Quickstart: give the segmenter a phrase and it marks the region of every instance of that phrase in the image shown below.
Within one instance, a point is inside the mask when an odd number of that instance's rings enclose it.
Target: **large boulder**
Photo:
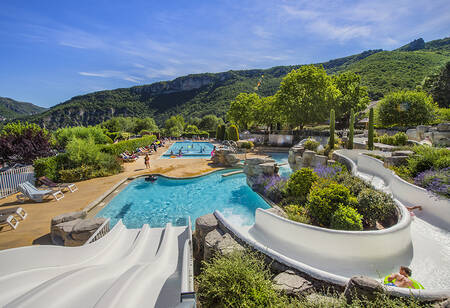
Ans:
[[[421,141],[418,138],[417,134],[417,130],[415,129],[408,129],[406,132],[406,134],[410,140]]]
[[[51,228],[50,236],[51,236],[52,243],[56,245],[60,245],[64,246],[66,242],[70,241],[71,240],[70,235],[75,225],[82,221],[82,219],[75,219],[73,220],[67,221],[52,225]]]
[[[220,229],[216,228],[207,234],[205,237],[203,245],[203,259],[204,261],[208,261],[214,254],[214,252],[216,248],[216,244],[221,240],[222,240],[223,233]]]
[[[360,298],[366,298],[370,300],[374,299],[379,293],[383,293],[384,289],[381,283],[371,278],[363,276],[353,276],[348,282],[344,291],[344,295],[348,303],[352,302],[353,298],[357,297]]]
[[[96,217],[98,218],[85,219],[74,225],[71,234],[72,239],[76,241],[83,242],[83,243],[87,241],[97,230],[106,220],[106,218]]]
[[[106,220],[106,218],[100,218],[82,219],[78,218],[78,219],[71,220],[52,225],[50,234],[52,242],[57,245],[72,246],[80,246],[84,244],[97,230]]]
[[[207,214],[197,218],[195,223],[194,244],[194,256],[199,259],[203,258],[204,250],[203,244],[205,238],[208,233],[212,231],[218,227],[218,221],[216,217],[212,214]]]
[[[80,211],[78,212],[74,212],[62,214],[51,219],[51,226],[59,224],[65,222],[71,221],[77,219],[85,219],[87,215],[88,214],[84,211]]]
[[[446,132],[450,131],[450,123],[441,123],[437,125],[437,131],[442,132]]]
[[[218,253],[222,255],[226,255],[231,253],[234,251],[242,251],[246,249],[236,241],[230,234],[226,233],[222,236],[222,238],[218,240],[215,246]]]
[[[385,167],[389,167],[398,166],[406,164],[409,157],[410,156],[393,156],[389,157],[385,157],[384,161],[384,165]]]
[[[314,289],[312,283],[300,276],[295,274],[293,270],[288,270],[281,273],[276,276],[273,281],[275,289],[279,290],[288,295],[300,297],[312,293]]]
[[[227,167],[234,166],[238,164],[240,160],[237,155],[232,149],[228,148],[218,148],[212,158],[213,163],[218,165]]]

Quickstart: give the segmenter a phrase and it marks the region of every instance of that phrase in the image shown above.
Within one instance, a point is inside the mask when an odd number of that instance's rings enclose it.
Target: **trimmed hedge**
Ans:
[[[156,140],[156,136],[155,135],[151,135],[149,136],[145,136],[141,138],[134,139],[123,141],[113,144],[106,145],[101,147],[101,151],[105,153],[107,153],[118,156],[120,154],[126,151],[134,152],[137,148],[150,145],[150,144]]]
[[[228,140],[237,141],[239,141],[239,136],[238,129],[236,125],[230,125],[227,130],[227,134],[226,132],[227,138]]]

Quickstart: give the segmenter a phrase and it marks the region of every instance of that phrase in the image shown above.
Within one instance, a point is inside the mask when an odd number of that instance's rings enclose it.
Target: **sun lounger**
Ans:
[[[19,223],[19,221],[12,215],[8,215],[10,216],[0,216],[0,225],[8,224],[14,229],[16,229]]]
[[[51,196],[52,196],[58,201],[64,197],[64,195],[61,191],[61,190],[56,191],[54,190],[40,190],[35,187],[35,186],[28,182],[27,182],[20,184],[18,188],[21,193],[21,194],[17,195],[17,199],[21,202],[23,203],[26,197],[36,202],[42,202],[44,197]]]
[[[54,188],[67,189],[72,193],[78,190],[77,186],[73,183],[56,183],[44,176],[38,179],[39,182],[43,184],[43,186],[45,186],[51,188],[53,187]]]
[[[17,214],[23,221],[27,216],[27,214],[23,208],[19,207],[12,207],[14,208],[1,209],[0,212],[0,218],[6,216]]]

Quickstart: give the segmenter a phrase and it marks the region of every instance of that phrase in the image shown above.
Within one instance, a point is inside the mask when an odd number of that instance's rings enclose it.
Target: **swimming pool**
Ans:
[[[164,159],[171,158],[211,158],[211,152],[215,146],[208,142],[201,142],[185,141],[180,142],[176,142],[160,157]],[[181,149],[181,157],[179,154]]]
[[[160,177],[154,182],[146,182],[143,177],[134,180],[105,206],[96,216],[111,218],[111,225],[115,225],[120,218],[128,228],[139,228],[146,223],[153,227],[164,227],[166,223],[170,222],[175,226],[187,225],[187,217],[190,216],[193,226],[197,217],[219,210],[232,222],[239,225],[253,225],[256,208],[270,208],[263,198],[253,191],[246,183],[246,178],[244,174],[238,174],[222,178],[222,174],[234,171],[229,169],[212,173],[208,175],[192,179],[172,179]]]

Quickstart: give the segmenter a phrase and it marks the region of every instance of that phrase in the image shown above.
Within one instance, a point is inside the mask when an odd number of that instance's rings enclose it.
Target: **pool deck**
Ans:
[[[165,148],[160,148],[156,154],[150,155],[150,162],[151,168],[146,170],[143,157],[139,157],[138,161],[131,163],[124,163],[124,172],[112,176],[92,179],[86,181],[76,182],[79,190],[73,193],[67,192],[64,193],[64,198],[59,201],[49,198],[42,203],[38,203],[28,200],[23,203],[17,202],[16,194],[0,200],[0,209],[18,206],[24,208],[28,215],[24,221],[20,221],[19,225],[16,230],[11,230],[10,226],[4,226],[0,227],[0,250],[11,248],[33,245],[42,245],[51,244],[49,232],[50,232],[50,223],[52,218],[61,214],[83,210],[89,204],[99,198],[106,192],[125,179],[130,177],[152,173],[156,173],[172,177],[189,177],[198,176],[216,170],[223,169],[217,167],[211,166],[211,161],[207,159],[158,159],[172,144],[166,144]]]

